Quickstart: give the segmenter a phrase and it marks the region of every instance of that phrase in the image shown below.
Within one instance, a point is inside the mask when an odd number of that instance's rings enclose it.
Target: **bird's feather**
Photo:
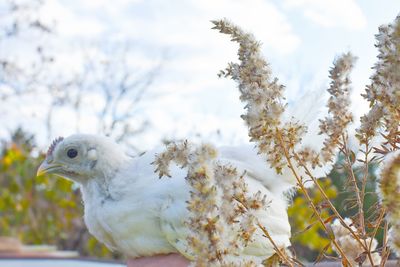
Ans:
[[[186,206],[190,189],[185,180],[186,171],[176,166],[171,166],[171,178],[165,178],[159,179],[155,173],[151,164],[157,151],[150,151],[139,157],[132,159],[126,167],[118,171],[112,179],[108,191],[110,195],[107,199],[92,192],[97,185],[95,180],[91,181],[91,186],[87,185],[82,188],[85,205],[85,219],[91,233],[111,248],[116,249],[131,257],[146,256],[163,253],[179,252],[189,258],[193,258],[187,244],[187,240],[190,230],[185,222],[189,215]],[[277,244],[283,247],[290,246],[290,227],[287,216],[287,201],[282,190],[278,190],[279,177],[271,174],[271,177],[265,176],[267,172],[264,161],[251,147],[245,147],[233,148],[225,147],[220,149],[219,161],[223,163],[229,163],[246,172],[245,178],[251,194],[260,191],[267,196],[269,206],[266,210],[258,211],[257,216],[260,222],[266,227]],[[244,251],[242,256],[253,257],[260,260],[272,255],[274,251],[272,246],[259,229],[255,234],[254,239]]]
[[[72,173],[79,176],[70,178],[80,183],[85,209],[85,222],[91,234],[113,250],[117,250],[129,257],[137,257],[178,252],[190,259],[194,258],[188,246],[188,240],[191,230],[186,222],[190,215],[186,207],[186,202],[190,196],[190,188],[185,179],[188,171],[173,164],[170,169],[171,178],[159,178],[152,163],[155,159],[156,154],[162,152],[160,149],[146,152],[140,156],[133,158],[126,153],[124,148],[107,138],[85,135],[75,135],[58,142],[52,149],[53,158],[69,165],[71,160],[60,160],[66,148],[72,145],[78,149],[81,162],[77,162],[78,171],[71,166],[66,166],[69,170],[74,169]],[[267,197],[268,207],[264,210],[255,211],[259,221],[268,231],[275,242],[280,247],[286,247],[290,245],[290,226],[287,213],[288,199],[285,193],[296,185],[296,181],[290,169],[284,168],[282,174],[277,174],[274,169],[270,168],[264,155],[259,155],[253,144],[234,147],[220,147],[217,160],[222,164],[228,164],[236,168],[238,173],[243,173],[249,194],[254,194],[259,191]],[[250,258],[259,262],[274,254],[274,249],[261,230],[257,229],[252,241],[243,250],[240,255],[241,259]],[[321,140],[312,137],[305,140],[308,145],[321,146]],[[325,167],[314,170],[316,177],[324,176],[329,167]],[[308,123],[311,117],[316,121],[318,117],[308,114],[302,121]],[[96,155],[95,159],[88,159],[89,151]],[[317,112],[315,108],[310,113]],[[303,171],[297,170],[301,175]],[[66,172],[68,176],[72,172]]]

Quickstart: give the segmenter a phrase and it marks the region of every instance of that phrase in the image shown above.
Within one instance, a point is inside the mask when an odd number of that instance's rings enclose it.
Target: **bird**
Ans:
[[[84,204],[84,221],[90,233],[111,250],[120,252],[130,258],[172,253],[180,253],[191,261],[193,258],[188,251],[187,237],[190,231],[185,223],[188,217],[186,202],[190,196],[190,188],[185,179],[187,172],[178,166],[171,166],[170,172],[171,178],[160,179],[154,171],[153,163],[157,154],[162,152],[162,148],[154,149],[137,156],[130,155],[123,145],[117,143],[109,137],[93,135],[76,134],[65,138],[58,138],[50,145],[45,159],[39,168],[37,174],[42,175],[46,173],[58,175],[79,184]],[[270,205],[256,216],[270,233],[276,244],[281,247],[289,247],[291,231],[287,213],[288,197],[284,193],[293,186],[289,180],[278,179],[273,169],[268,168],[263,157],[251,145],[235,146],[218,148],[218,160],[227,164],[231,164],[240,171],[246,171],[245,180],[251,193],[259,191],[265,194]],[[267,258],[275,253],[273,246],[260,232],[243,251],[243,255],[252,259],[259,260]]]
[[[162,146],[134,156],[121,144],[106,136],[86,134],[75,134],[65,138],[56,138],[49,147],[45,159],[38,168],[37,175],[52,174],[71,180],[80,186],[84,207],[84,220],[89,232],[112,251],[117,251],[130,258],[146,257],[162,254],[179,253],[189,260],[195,260],[189,250],[188,238],[190,231],[187,221],[189,216],[187,206],[191,189],[186,179],[187,171],[176,165],[170,166],[170,178],[160,179],[153,164],[157,155],[165,151]],[[277,174],[274,168],[268,165],[266,155],[259,154],[254,144],[249,143],[241,145],[217,147],[217,162],[235,167],[238,173],[244,173],[244,178],[250,193],[260,192],[267,197],[268,208],[256,212],[257,219],[268,231],[278,248],[286,248],[290,246],[291,231],[287,211],[296,183],[294,176],[286,167],[281,174]],[[289,106],[291,114],[303,114],[303,117],[296,116],[300,122],[311,126],[310,133],[303,138],[303,144],[311,147],[318,151],[323,144],[324,137],[318,134],[318,121],[321,116],[321,105],[316,105],[309,93],[301,99],[307,99],[308,105],[301,101]],[[259,263],[276,253],[273,245],[265,237],[262,231],[256,231],[251,242],[241,251],[240,258],[247,258]],[[332,167],[328,164],[314,170],[315,177],[325,177]]]

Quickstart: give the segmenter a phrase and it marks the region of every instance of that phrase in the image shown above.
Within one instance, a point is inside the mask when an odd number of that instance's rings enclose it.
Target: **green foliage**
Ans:
[[[351,217],[356,212],[356,208],[354,206],[354,202],[356,197],[354,191],[351,186],[349,186],[348,178],[349,174],[342,165],[343,159],[340,158],[336,166],[331,173],[330,176],[334,184],[338,189],[340,193],[340,197],[334,200],[333,203],[343,217]],[[366,180],[366,184],[364,202],[364,211],[367,218],[373,215],[375,210],[373,209],[379,201],[378,197],[376,193],[377,178],[375,175],[377,167],[377,163],[373,164],[369,164],[368,172],[368,176]],[[359,184],[361,184],[363,173],[362,167],[354,167],[353,170]]]
[[[38,153],[32,138],[27,136],[23,131],[17,130],[12,137],[11,142],[4,143],[0,156],[0,236],[9,236],[16,237],[26,244],[48,244],[57,245],[59,249],[70,250],[77,250],[83,255],[106,257],[113,256],[105,247],[97,242],[87,231],[82,219],[83,213],[80,194],[77,186],[71,182],[54,176],[47,175],[36,177],[36,169],[44,159],[45,155]]]
[[[353,218],[357,212],[357,207],[355,206],[356,200],[356,195],[353,187],[349,185],[348,178],[349,174],[342,165],[343,159],[340,157],[335,169],[333,169],[330,175],[334,185],[338,188],[339,194],[332,202],[340,214],[344,217]],[[367,233],[368,232],[374,231],[372,226],[380,211],[381,211],[379,205],[380,201],[376,189],[378,184],[376,174],[377,162],[369,164],[368,169],[368,174],[365,185],[364,206],[363,210],[365,215],[366,221],[369,222],[366,226]],[[353,171],[356,177],[358,185],[361,189],[362,180],[364,175],[362,166],[353,167]],[[378,229],[376,237],[381,246],[383,235],[383,229]]]
[[[318,256],[330,242],[323,230],[321,225],[317,220],[309,206],[307,201],[301,191],[298,191],[295,196],[288,210],[293,235],[291,240],[295,248],[296,254],[301,258],[305,258],[309,261],[315,260]],[[354,207],[355,197],[355,192],[351,190],[348,180],[348,173],[342,166],[343,158],[339,158],[328,178],[318,180],[321,186],[339,213],[345,218],[352,218],[357,211],[356,207]],[[366,185],[366,191],[364,203],[364,208],[365,216],[370,222],[376,216],[378,197],[376,194],[376,178],[374,175],[376,166],[371,164]],[[332,221],[332,215],[324,205],[323,197],[318,189],[314,186],[308,190],[315,205],[320,209],[322,217],[327,219],[327,223]],[[363,174],[361,168],[358,167],[353,170],[359,182]],[[377,240],[382,240],[383,231],[380,229],[377,234]],[[329,254],[333,252],[330,246],[325,252]]]

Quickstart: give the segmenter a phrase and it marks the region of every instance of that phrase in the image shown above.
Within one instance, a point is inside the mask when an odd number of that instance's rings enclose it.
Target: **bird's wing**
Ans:
[[[245,176],[245,180],[248,188],[249,194],[253,194],[259,191],[267,197],[267,206],[265,210],[257,210],[254,214],[257,218],[259,223],[266,229],[271,236],[274,242],[281,248],[285,248],[290,246],[291,227],[290,226],[287,213],[287,199],[282,195],[273,193],[261,184],[263,182],[256,180],[249,176]],[[271,256],[275,253],[273,246],[265,236],[264,232],[258,227],[253,238],[253,242],[250,242],[243,252],[246,255],[260,257],[265,259]]]
[[[284,167],[281,174],[277,173],[274,168],[271,168],[265,156],[257,153],[257,149],[249,145],[245,145],[237,147],[221,147],[219,150],[219,160],[225,164],[230,164],[237,169],[239,173],[245,173],[250,177],[261,182],[269,191],[277,196],[280,196],[291,191],[297,183],[297,181],[292,171],[288,167]],[[332,168],[332,164],[330,163],[321,167],[317,167],[311,171],[316,178],[326,177]],[[300,176],[307,177],[304,169],[294,164],[295,171]],[[311,186],[313,183],[306,183],[305,186]]]
[[[239,174],[243,173],[245,172],[247,176],[259,181],[271,192],[276,195],[279,196],[294,186],[296,182],[292,174],[288,172],[284,172],[279,176],[274,169],[270,167],[265,157],[257,153],[257,149],[250,145],[241,145],[243,146],[229,147],[219,147],[219,161],[224,164],[229,164],[236,168]]]
[[[187,220],[188,213],[185,201],[177,200],[176,196],[170,196],[161,210],[160,217],[160,224],[161,230],[164,234],[168,242],[181,254],[190,260],[194,260],[194,255],[190,253],[187,239],[189,235],[189,229],[185,223],[186,218]]]
[[[260,223],[266,228],[276,244],[282,248],[290,247],[290,239],[291,233],[286,210],[287,208],[287,203],[283,196],[277,196],[271,192],[258,181],[248,176],[245,176],[246,181],[250,194],[260,191],[267,196],[267,200],[269,204],[266,210],[261,210],[254,212]],[[161,210],[160,217],[160,221],[161,229],[169,243],[180,253],[189,259],[193,260],[195,256],[190,253],[187,239],[191,232],[189,226],[184,222],[188,219],[189,213],[186,208],[187,203],[174,194],[170,196]],[[248,244],[243,250],[238,260],[242,260],[248,258],[259,262],[269,257],[275,253],[273,246],[268,240],[261,229],[257,229],[253,237],[253,241]],[[224,230],[234,229],[229,227]],[[232,233],[234,236],[236,233]]]

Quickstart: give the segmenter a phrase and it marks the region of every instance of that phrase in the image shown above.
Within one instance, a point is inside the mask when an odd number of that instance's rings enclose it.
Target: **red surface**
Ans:
[[[180,255],[178,254],[170,254],[166,255],[161,255],[150,257],[144,257],[136,259],[132,259],[128,260],[128,264],[127,262],[128,267],[161,267],[159,266],[168,267],[188,267],[189,265],[189,261]]]

